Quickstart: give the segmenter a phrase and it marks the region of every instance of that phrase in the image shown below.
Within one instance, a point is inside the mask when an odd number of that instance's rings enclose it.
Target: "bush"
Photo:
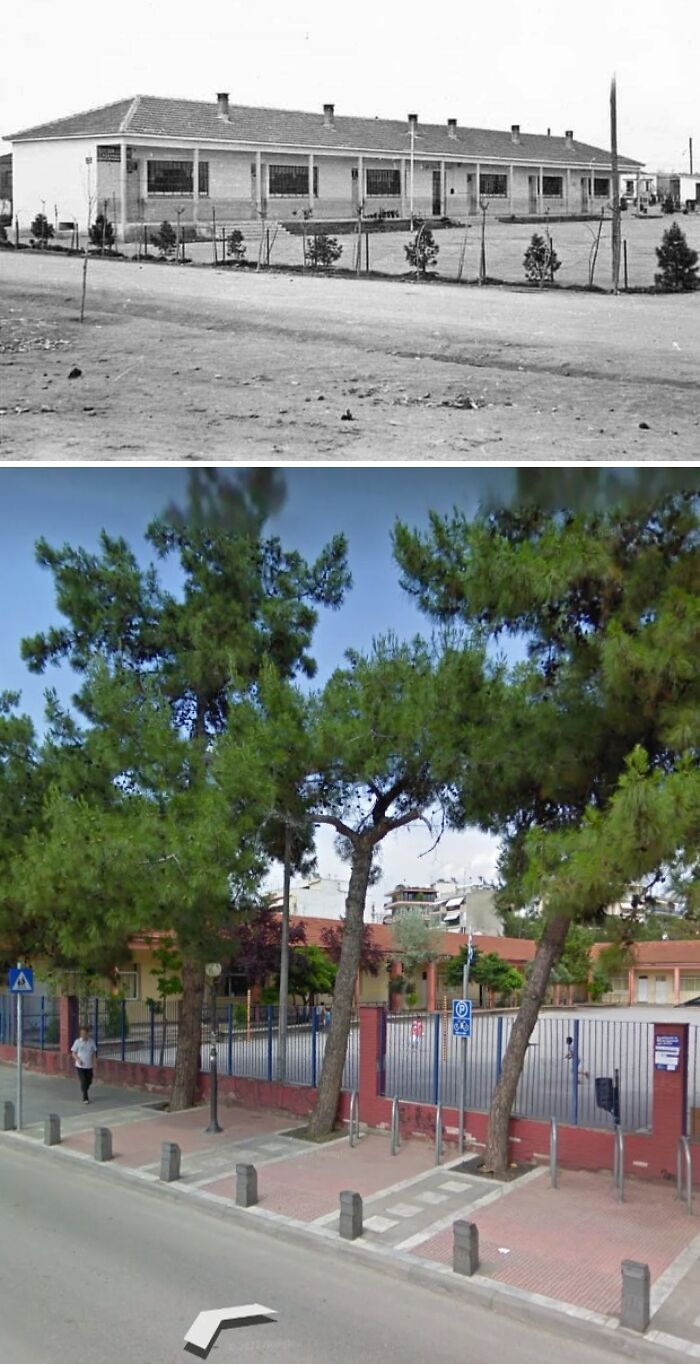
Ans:
[[[50,1045],[57,1044],[60,1039],[60,1026],[58,1017],[51,1017],[45,1025],[44,1040],[45,1045]]]
[[[162,222],[159,231],[151,235],[151,242],[160,253],[164,259],[174,254],[177,244],[177,234],[171,223],[166,220]]]
[[[679,225],[674,223],[664,232],[661,245],[656,251],[660,272],[655,275],[655,285],[671,291],[691,291],[700,287],[700,280],[698,276],[698,253],[688,245],[685,235]]]
[[[439,247],[435,242],[432,231],[419,224],[416,236],[404,248],[408,263],[416,270],[419,276],[425,276],[429,267],[436,264],[439,251]]]
[[[115,242],[115,237],[113,225],[104,214],[98,214],[94,222],[90,227],[89,232],[90,241],[93,246],[100,249],[104,248],[112,250]]]
[[[673,214],[675,211],[675,203],[672,195],[668,193],[663,200],[662,205],[662,211],[666,214]]]
[[[54,230],[43,213],[39,213],[32,222],[30,230],[33,239],[37,241],[43,246],[54,236]]]
[[[560,268],[561,264],[557,256],[550,239],[546,239],[535,232],[532,237],[524,257],[524,267],[527,280],[541,284],[547,279],[553,280],[554,273]]]
[[[122,1018],[122,999],[111,997],[106,1000],[106,1004],[104,1016],[104,1027],[106,1032],[110,1037],[121,1036]],[[129,1029],[128,1017],[125,1010],[124,1024],[125,1032],[125,1036],[128,1035]]]
[[[247,1007],[245,1003],[238,1001],[234,1007],[234,1022],[236,1026],[244,1026],[247,1022]]]
[[[339,260],[343,250],[342,245],[338,243],[337,239],[324,234],[313,235],[307,242],[306,249],[307,262],[314,268],[331,268]]]
[[[246,254],[246,248],[243,233],[238,229],[234,229],[230,234],[226,240],[226,253],[237,263],[243,262]]]

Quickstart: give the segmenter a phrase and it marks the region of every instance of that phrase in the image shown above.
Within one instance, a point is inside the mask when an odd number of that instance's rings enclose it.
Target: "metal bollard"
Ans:
[[[3,1114],[2,1131],[14,1131],[16,1126],[15,1117],[15,1107],[13,1101],[5,1100],[3,1106]]]
[[[363,1233],[363,1207],[362,1198],[359,1193],[351,1191],[342,1191],[340,1195],[340,1207],[339,1234],[342,1239],[352,1240],[360,1238]]]
[[[438,1166],[441,1164],[443,1152],[443,1112],[442,1105],[438,1104],[436,1111],[435,1142],[435,1165]]]
[[[356,1146],[359,1136],[359,1123],[358,1100],[358,1092],[353,1090],[350,1100],[349,1127],[349,1143],[352,1149]]]
[[[106,1127],[97,1127],[93,1130],[95,1134],[94,1159],[102,1163],[113,1159],[112,1139],[112,1130]]]
[[[44,1144],[51,1146],[61,1143],[61,1125],[60,1116],[52,1113],[47,1116],[44,1123]]]
[[[453,1225],[453,1273],[471,1277],[479,1270],[479,1243],[478,1228],[476,1224],[465,1220],[458,1220]]]
[[[236,1206],[247,1208],[256,1205],[258,1201],[257,1172],[255,1166],[251,1164],[236,1164]]]
[[[552,1117],[550,1125],[550,1188],[558,1188],[559,1173],[558,1164],[558,1127],[556,1117]]]
[[[166,1182],[172,1182],[180,1179],[181,1161],[181,1149],[177,1143],[165,1141],[161,1145],[160,1180]]]
[[[622,1275],[622,1291],[620,1321],[621,1326],[642,1333],[646,1332],[650,1321],[650,1271],[648,1265],[630,1260],[624,1260],[621,1265]]]
[[[390,1151],[391,1155],[395,1156],[398,1152],[400,1145],[400,1126],[399,1103],[398,1097],[395,1096],[392,1101],[391,1122]]]

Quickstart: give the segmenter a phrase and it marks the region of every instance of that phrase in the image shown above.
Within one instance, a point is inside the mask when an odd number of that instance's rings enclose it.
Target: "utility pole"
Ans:
[[[610,89],[611,162],[612,186],[612,286],[614,295],[619,292],[619,285],[621,250],[621,219],[617,141],[617,107],[616,78],[613,74]]]
[[[693,174],[693,141],[692,136],[689,139],[689,170],[691,177]]]
[[[291,873],[291,826],[285,823],[283,899],[282,912],[280,970],[278,1034],[278,1081],[284,1083],[286,1078],[287,1031],[288,1017],[289,969],[289,928]]]

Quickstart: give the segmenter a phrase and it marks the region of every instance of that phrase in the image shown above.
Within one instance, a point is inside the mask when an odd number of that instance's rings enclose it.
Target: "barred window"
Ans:
[[[139,1000],[139,972],[138,965],[130,969],[117,970],[117,983],[120,996],[128,1000]]]
[[[601,178],[595,177],[593,183],[593,189],[594,197],[607,198],[610,196],[610,182],[609,178]]]
[[[198,192],[200,197],[209,197],[209,165],[208,161],[200,161],[198,169]]]
[[[542,182],[542,191],[543,197],[550,197],[561,198],[563,195],[563,179],[561,176],[543,175]]]
[[[174,196],[191,196],[193,192],[193,165],[191,161],[149,161],[147,163],[147,186],[149,195]]]
[[[382,169],[368,168],[366,172],[366,196],[371,197],[401,197],[401,174],[399,169],[390,168]]]
[[[308,197],[309,189],[309,165],[271,165],[269,167],[269,195],[276,197]],[[318,167],[314,166],[313,177],[313,195],[318,198]]]
[[[507,174],[493,173],[482,173],[480,176],[480,195],[488,197],[503,197],[507,196]]]

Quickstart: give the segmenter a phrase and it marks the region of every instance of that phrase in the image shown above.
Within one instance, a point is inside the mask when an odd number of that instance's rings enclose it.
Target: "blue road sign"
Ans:
[[[471,1037],[472,1010],[472,1004],[470,1000],[456,999],[452,1001],[452,1035],[456,1037]]]
[[[9,992],[18,995],[31,994],[34,990],[33,969],[26,967],[9,968],[8,976]]]

